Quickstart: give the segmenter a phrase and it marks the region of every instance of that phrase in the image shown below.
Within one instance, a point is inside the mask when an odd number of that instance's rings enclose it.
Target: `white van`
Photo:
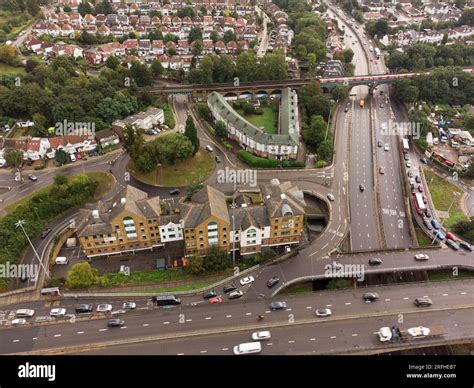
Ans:
[[[17,309],[16,312],[15,317],[18,318],[28,318],[34,316],[35,312],[35,310],[31,309]]]
[[[68,264],[69,261],[68,258],[64,257],[57,257],[55,263],[60,265],[64,265]]]
[[[259,342],[252,342],[248,343],[243,343],[238,345],[234,347],[233,351],[235,355],[247,354],[254,353],[260,353],[261,351],[261,343]]]

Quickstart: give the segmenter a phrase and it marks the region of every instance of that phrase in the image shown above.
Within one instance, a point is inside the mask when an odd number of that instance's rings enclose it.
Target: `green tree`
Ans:
[[[20,168],[23,164],[23,152],[19,150],[17,150],[13,148],[6,148],[6,149],[4,153],[4,158],[7,164],[7,166],[13,169]]]
[[[189,43],[193,42],[197,40],[202,40],[202,32],[200,28],[198,27],[192,27],[189,33],[188,40]]]
[[[329,161],[334,153],[334,148],[333,144],[331,140],[327,139],[328,140],[325,140],[319,145],[317,150],[318,156],[319,159],[323,159],[327,161]]]
[[[34,123],[33,132],[33,136],[40,137],[48,137],[48,133],[46,127],[47,122],[47,118],[43,115],[40,113],[33,113],[32,118]]]
[[[197,130],[193,119],[192,116],[188,116],[186,122],[185,131],[184,135],[188,138],[193,145],[194,148],[193,155],[196,154],[199,149],[200,144],[199,143],[199,139],[197,134]]]
[[[288,71],[288,65],[284,55],[280,53],[267,53],[261,60],[257,72],[259,80],[283,80],[289,78]]]
[[[67,181],[67,176],[63,173],[57,173],[54,177],[54,184],[57,186],[61,186],[67,184],[68,180]]]
[[[224,270],[228,268],[232,265],[232,261],[228,253],[224,251],[220,251],[217,247],[213,247],[209,253],[204,260],[204,267],[206,271],[220,271]]]
[[[331,91],[332,96],[335,100],[340,101],[344,100],[348,95],[348,91],[346,87],[342,86],[335,86]]]
[[[136,128],[131,125],[127,125],[123,130],[122,137],[123,135],[123,148],[132,158],[132,154],[134,150],[141,150],[144,144],[144,140],[142,134]]]
[[[193,155],[194,147],[190,140],[183,134],[178,133],[172,133],[158,138],[149,145],[154,148],[154,154],[158,162],[163,164],[170,165],[174,164],[178,161],[184,160]]]
[[[26,0],[26,7],[30,15],[35,16],[39,13],[40,9],[40,8],[36,0]]]
[[[350,48],[346,48],[348,49],[343,50],[343,54],[344,62],[346,63],[350,63],[352,61],[354,54],[353,50]]]
[[[198,69],[200,73],[200,82],[204,84],[212,84],[213,82],[213,70],[214,66],[213,61],[210,56],[205,55],[202,59],[201,59],[199,64]]]
[[[152,75],[154,78],[158,78],[163,74],[164,70],[164,69],[160,61],[158,60],[154,60],[151,65],[151,71]]]
[[[4,63],[8,65],[14,66],[18,66],[21,65],[20,55],[15,47],[11,45],[3,45],[0,49],[0,63]]]
[[[107,15],[108,14],[112,14],[114,11],[112,6],[111,3],[106,0],[102,0],[95,8],[93,13],[96,15],[99,14],[103,14]]]
[[[58,164],[61,165],[67,164],[69,160],[68,154],[63,150],[61,149],[59,149],[55,151],[55,159]]]
[[[256,80],[256,76],[257,60],[255,53],[251,51],[246,51],[248,52],[244,52],[237,56],[236,63],[236,72],[240,82],[247,82]]]
[[[97,269],[93,269],[88,262],[82,262],[76,264],[68,271],[65,284],[67,288],[73,289],[84,288],[89,288],[96,284],[99,278]]]
[[[93,10],[89,2],[81,2],[78,6],[78,12],[82,15],[80,16],[84,16],[87,14],[92,14],[93,12]]]
[[[116,70],[120,63],[119,59],[116,56],[112,55],[108,57],[105,63],[105,64],[108,68]]]
[[[327,124],[322,116],[318,115],[314,115],[316,116],[312,116],[310,125],[305,127],[302,132],[302,137],[306,144],[313,147],[317,147],[324,140],[327,128]]]
[[[151,72],[149,68],[146,64],[143,64],[138,61],[133,61],[129,70],[132,77],[135,81],[138,86],[148,86],[152,84],[153,79]]]
[[[220,139],[224,139],[226,138],[228,133],[226,125],[223,121],[219,120],[215,123],[215,132],[216,136]]]
[[[200,256],[191,256],[189,260],[188,265],[188,269],[190,274],[194,275],[198,275],[203,273],[204,271],[205,273],[204,262],[204,257]]]

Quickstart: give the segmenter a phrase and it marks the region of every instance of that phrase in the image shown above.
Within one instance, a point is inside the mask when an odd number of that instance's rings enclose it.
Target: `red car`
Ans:
[[[424,214],[423,211],[418,208],[416,208],[416,211],[418,215],[422,216]]]
[[[209,300],[210,304],[221,303],[222,303],[223,300],[222,297],[215,297],[210,299]]]
[[[418,187],[418,190],[420,193],[424,191],[424,189],[423,185],[420,184]]]
[[[449,239],[455,242],[458,241],[457,237],[452,234],[451,232],[447,232],[445,235],[447,240],[448,239]]]

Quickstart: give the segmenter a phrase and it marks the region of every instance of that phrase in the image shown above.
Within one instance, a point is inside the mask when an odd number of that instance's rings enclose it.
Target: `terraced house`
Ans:
[[[99,209],[81,209],[76,233],[87,258],[129,253],[142,250],[152,250],[172,243],[182,251],[184,256],[205,256],[214,248],[230,253],[234,249],[244,255],[259,253],[267,247],[282,246],[300,243],[304,223],[305,205],[303,193],[289,182],[281,183],[275,179],[271,184],[251,191],[238,191],[229,197],[208,185],[193,196],[191,202],[183,202],[170,206],[160,202],[160,197],[149,198],[145,192],[130,186],[111,201],[103,204]]]
[[[257,128],[238,113],[233,108],[220,93],[214,92],[208,95],[207,103],[216,121],[222,121],[226,124],[229,137],[238,142],[242,148],[258,156],[270,159],[286,160],[291,159],[296,159],[299,145],[299,124],[298,103],[297,92],[288,88],[282,90],[279,109],[279,117],[278,134],[270,134],[265,132],[263,128]]]

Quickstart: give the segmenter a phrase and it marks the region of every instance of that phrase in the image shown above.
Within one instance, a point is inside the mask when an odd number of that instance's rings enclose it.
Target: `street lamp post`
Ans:
[[[48,272],[45,267],[36,250],[32,243],[23,226],[25,222],[24,220],[18,220],[18,221],[15,225],[16,227],[20,227],[25,235],[40,265],[44,271],[48,279],[50,278]]]

